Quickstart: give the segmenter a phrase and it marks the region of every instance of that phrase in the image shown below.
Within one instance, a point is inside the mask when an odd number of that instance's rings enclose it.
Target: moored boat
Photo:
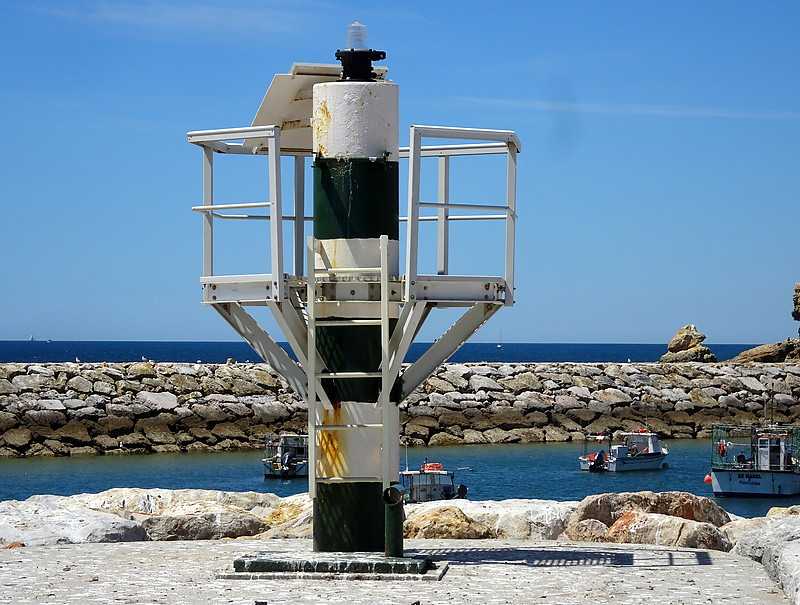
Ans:
[[[299,476],[308,476],[308,435],[290,434],[284,434],[278,435],[272,434],[265,437],[265,455],[262,461],[264,465],[264,477],[278,477],[284,479]]]
[[[430,462],[426,460],[418,470],[400,470],[400,481],[404,494],[404,502],[413,503],[460,498],[466,498],[468,488],[463,484],[455,484],[455,472],[444,470],[441,463]]]
[[[800,426],[759,425],[712,425],[712,461],[709,479],[715,496],[739,496],[776,497],[800,494]]]
[[[612,445],[611,435],[600,434],[592,437],[601,447],[597,452],[590,453],[586,452],[579,459],[581,470],[597,472],[607,471],[611,472],[659,469],[665,467],[665,460],[669,452],[666,446],[660,444],[657,434],[646,429],[641,429],[636,431],[620,433],[621,444]],[[607,449],[602,449],[604,443]]]

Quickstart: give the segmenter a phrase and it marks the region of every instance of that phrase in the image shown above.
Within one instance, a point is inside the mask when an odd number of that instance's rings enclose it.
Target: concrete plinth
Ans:
[[[233,561],[234,573],[225,573],[218,575],[219,578],[230,579],[324,578],[349,579],[441,579],[448,565],[434,566],[429,556],[420,555],[407,557],[386,557],[383,553],[367,552],[325,552],[321,553],[268,551],[259,551],[249,555],[244,555]]]

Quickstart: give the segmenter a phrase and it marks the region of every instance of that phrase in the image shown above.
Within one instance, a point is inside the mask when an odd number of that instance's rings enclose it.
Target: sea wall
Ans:
[[[800,363],[701,364],[617,363],[514,363],[510,364],[445,364],[401,405],[401,441],[409,446],[582,440],[587,433],[641,428],[645,424],[667,438],[708,437],[712,423],[800,422]],[[0,364],[0,456],[115,455],[133,453],[260,449],[265,434],[283,431],[306,432],[307,406],[290,391],[285,381],[264,364],[189,364],[139,362],[125,363]]]

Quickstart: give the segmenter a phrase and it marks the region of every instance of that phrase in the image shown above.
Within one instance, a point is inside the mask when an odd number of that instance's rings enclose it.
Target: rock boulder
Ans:
[[[668,344],[668,352],[658,360],[662,363],[680,363],[693,361],[700,362],[716,362],[716,357],[709,349],[701,344],[705,340],[706,336],[698,331],[695,325],[689,324],[679,329]]]
[[[42,495],[31,497],[24,501],[8,501],[0,502],[0,544],[20,542],[28,546],[93,542],[114,542],[147,540],[148,536],[144,528],[136,522],[124,519],[108,511],[92,510],[61,496]]]
[[[775,343],[761,345],[742,352],[729,361],[736,363],[746,363],[750,362],[759,363],[772,363],[789,361],[800,358],[800,339],[787,339],[787,340]]]
[[[469,517],[459,508],[455,506],[443,506],[439,505],[406,520],[404,524],[404,536],[408,538],[455,539],[484,539],[497,537],[495,533],[486,525]]]
[[[566,528],[566,536],[578,535],[582,530],[577,525],[586,519],[596,519],[610,528],[627,512],[632,511],[670,516],[710,524],[718,528],[731,521],[728,513],[708,498],[696,496],[685,492],[658,492],[643,491],[627,493],[611,493],[588,496],[580,502],[568,520]]]
[[[707,336],[699,332],[694,324],[689,324],[679,329],[668,343],[668,351],[674,353],[691,349],[700,346]]]
[[[497,501],[475,501],[457,499],[453,500],[430,502],[406,505],[405,510],[407,523],[411,523],[421,516],[427,516],[437,509],[444,507],[456,507],[468,517],[490,528],[494,536],[499,538],[529,540],[553,540],[563,533],[568,519],[577,506],[578,502],[561,502],[531,499],[512,499]]]
[[[792,316],[794,320],[800,321],[800,283],[796,283],[794,286],[793,303],[793,307]]]
[[[605,541],[617,543],[627,543],[650,544],[726,551],[730,550],[730,543],[718,527],[708,522],[700,522],[685,518],[661,514],[629,510],[620,517],[606,532]]]
[[[793,515],[768,517],[769,522],[761,528],[743,534],[731,552],[748,557],[763,564],[770,577],[781,586],[791,603],[800,603],[800,517]]]

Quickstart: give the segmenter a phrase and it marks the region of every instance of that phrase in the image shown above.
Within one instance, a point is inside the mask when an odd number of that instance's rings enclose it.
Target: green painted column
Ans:
[[[397,88],[394,84],[360,78],[350,79],[345,65],[343,80],[314,85],[313,232],[328,268],[380,267],[380,237],[386,234],[390,241],[390,262],[396,269],[399,234],[399,215],[397,127]],[[373,475],[380,475],[380,465],[371,464],[380,450],[380,431],[372,428],[323,431],[318,450],[319,467],[343,480],[325,481],[331,477],[319,477],[315,486],[313,539],[315,551],[389,551],[402,554],[402,532],[397,536],[398,518],[402,519],[402,503],[391,507],[384,503],[382,482],[358,476],[354,468],[370,468]],[[315,334],[317,348],[328,372],[378,372],[382,358],[380,325],[342,325],[317,326]],[[352,422],[354,417],[373,415],[380,392],[380,378],[337,378],[322,380],[323,386],[335,409],[324,414],[323,424],[337,425]],[[352,301],[336,306],[335,301],[330,305],[319,304],[318,320],[380,319],[380,306],[373,303]],[[335,275],[334,280],[360,279],[344,272]],[[365,431],[364,435],[351,437],[355,431]]]

